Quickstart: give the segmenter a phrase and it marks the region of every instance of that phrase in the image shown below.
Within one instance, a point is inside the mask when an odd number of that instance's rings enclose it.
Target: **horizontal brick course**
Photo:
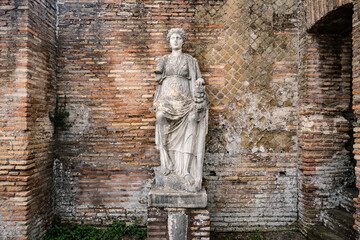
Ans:
[[[358,83],[360,79],[360,48],[359,42],[360,36],[360,23],[359,19],[360,13],[360,4],[357,2],[354,3],[353,28],[352,32],[353,48],[353,59],[352,63],[353,73],[353,108],[356,115],[357,123],[354,128],[354,135],[355,139],[354,150],[354,157],[356,161],[355,173],[356,179],[356,187],[360,190],[359,167],[359,161],[360,157],[359,155],[360,151],[359,144],[359,135],[360,129],[358,124],[360,116],[359,113],[359,104],[360,106],[359,97],[359,89],[360,85]],[[356,208],[356,213],[354,214],[355,222],[354,228],[360,235],[360,223],[359,219],[360,213],[359,197],[354,198],[354,204]]]
[[[1,14],[0,23],[2,27],[0,44],[2,48],[0,59],[1,64],[0,73],[1,82],[0,95],[0,182],[1,190],[0,197],[0,239],[41,239],[52,220],[51,190],[52,182],[52,128],[48,114],[54,107],[55,99],[55,54],[56,50],[55,39],[55,1],[45,1],[37,0],[30,3],[26,1],[6,1],[0,3],[0,10]]]
[[[352,95],[354,87],[352,65],[352,41],[350,33],[334,33],[335,29],[330,32],[326,32],[326,24],[332,26],[330,22],[322,22],[325,28],[313,28],[311,33],[302,32],[300,42],[301,58],[300,81],[300,101],[301,105],[299,129],[300,160],[299,169],[299,204],[298,208],[300,229],[305,233],[314,225],[322,225],[321,213],[327,209],[336,207],[341,201],[344,188],[355,186],[354,167],[354,161],[352,157],[353,145],[353,138],[357,136],[352,134],[352,128],[356,126],[356,117],[353,110]],[[322,1],[317,1],[305,4],[306,20],[303,25],[308,24],[307,28],[311,27],[325,15],[330,16],[330,12],[350,1],[329,1],[326,7],[321,7]],[[308,13],[316,14],[309,18]],[[344,30],[350,26],[342,26]]]

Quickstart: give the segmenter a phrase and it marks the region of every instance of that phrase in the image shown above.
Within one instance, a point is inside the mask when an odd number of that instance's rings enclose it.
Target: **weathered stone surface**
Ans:
[[[224,83],[216,85],[210,83],[207,87],[211,103],[210,107],[209,130],[204,169],[204,175],[211,211],[212,231],[254,231],[258,229],[277,230],[294,229],[297,217],[297,183],[298,139],[297,135],[298,115],[298,40],[297,1],[280,0],[276,1],[224,1],[220,8],[208,9],[209,13],[202,17],[201,23],[212,21],[224,24],[223,36],[225,41],[216,43],[214,47],[209,47],[200,53],[198,60],[215,66],[220,65],[224,66]],[[212,13],[217,17],[211,19]]]
[[[158,84],[154,98],[154,108],[156,112],[156,130],[155,138],[156,146],[160,154],[160,159],[161,167],[154,173],[163,175],[156,178],[162,179],[167,187],[176,189],[180,189],[192,192],[200,191],[202,184],[202,174],[205,146],[205,139],[208,128],[208,97],[205,91],[205,82],[202,78],[198,63],[196,59],[182,52],[182,48],[186,38],[185,31],[181,28],[173,28],[168,31],[167,39],[172,50],[171,54],[160,58],[155,69],[156,79]],[[162,182],[160,179],[156,184]]]
[[[159,166],[154,168],[155,178],[155,183],[160,187],[164,187],[165,189],[169,189],[185,191],[193,192],[197,192],[197,186],[190,185],[184,178],[184,177],[171,173],[165,176],[161,170]]]
[[[200,191],[195,193],[191,193],[186,191],[181,191],[170,189],[162,188],[154,185],[149,194],[149,207],[158,207],[181,208],[205,208],[207,205],[207,196],[206,192],[204,188]]]
[[[169,236],[169,240],[187,240],[188,224],[188,217],[185,212],[186,211],[181,211],[179,212],[169,212],[168,215],[168,222]]]

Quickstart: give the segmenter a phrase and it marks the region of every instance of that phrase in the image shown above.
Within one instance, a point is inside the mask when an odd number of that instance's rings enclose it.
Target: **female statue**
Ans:
[[[167,39],[172,50],[172,54],[164,56],[159,59],[155,70],[156,80],[158,83],[154,101],[154,106],[156,113],[156,144],[160,154],[161,167],[156,174],[162,176],[157,176],[157,185],[167,185],[166,183],[171,181],[176,183],[167,186],[171,188],[193,192],[200,191],[202,183],[202,167],[204,155],[205,143],[205,137],[207,133],[208,117],[208,97],[205,92],[204,81],[201,76],[197,60],[189,55],[182,53],[182,49],[185,39],[185,31],[181,28],[173,28],[168,32]],[[172,180],[167,181],[166,178],[171,178]]]

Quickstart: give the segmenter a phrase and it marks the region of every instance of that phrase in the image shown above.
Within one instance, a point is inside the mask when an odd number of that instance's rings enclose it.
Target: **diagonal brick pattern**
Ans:
[[[224,83],[219,86],[208,86],[212,106],[221,109],[226,109],[223,120],[229,126],[228,135],[237,136],[234,140],[239,148],[237,152],[247,153],[252,152],[288,152],[297,150],[287,146],[295,145],[294,132],[296,121],[283,124],[278,123],[281,117],[276,112],[285,110],[290,117],[296,105],[296,93],[294,93],[294,85],[288,84],[296,81],[297,40],[296,36],[295,15],[291,16],[296,9],[296,3],[278,1],[273,5],[264,3],[260,1],[254,2],[238,1],[234,2],[228,1],[219,9],[214,12],[222,17],[218,20],[225,26],[223,34],[224,42],[219,42],[214,48],[201,52],[200,59],[204,59],[212,65],[224,65],[225,76]],[[288,26],[281,26],[281,20],[275,21],[282,18],[290,18]],[[274,31],[273,22],[283,29],[278,32]],[[281,16],[276,12],[282,12]]]
[[[226,1],[219,7],[202,11],[208,13],[203,21],[215,18],[224,28],[220,42],[200,53],[199,59],[211,65],[224,67],[224,83],[214,86],[210,84],[208,87],[212,108],[220,111],[218,127],[211,126],[208,138],[205,175],[211,207],[211,222],[214,231],[250,231],[264,227],[271,229],[276,225],[278,229],[289,229],[296,220],[297,189],[296,181],[297,141],[297,110],[298,102],[297,89],[298,49],[297,26],[297,1]],[[269,205],[273,210],[269,211]]]

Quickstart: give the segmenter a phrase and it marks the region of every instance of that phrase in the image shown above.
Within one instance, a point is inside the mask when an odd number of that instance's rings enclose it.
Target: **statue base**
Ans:
[[[161,170],[161,167],[155,167],[154,169],[155,177],[155,181],[157,186],[166,188],[167,189],[171,189],[175,190],[193,192],[195,193],[200,191],[202,186],[201,187],[201,182],[196,182],[192,185],[186,182],[184,178],[178,176],[178,175],[171,173],[168,175],[164,175]]]
[[[171,207],[176,208],[205,208],[207,205],[207,193],[203,187],[199,192],[192,193],[185,191],[179,191],[171,189],[159,187],[160,186],[153,186],[149,194],[149,207],[163,207],[167,208]]]
[[[179,191],[157,186],[153,186],[149,194],[148,220],[147,225],[148,233],[147,240],[163,239],[172,240],[210,240],[210,215],[207,207],[207,195],[204,188],[199,192],[194,193],[183,191]]]

